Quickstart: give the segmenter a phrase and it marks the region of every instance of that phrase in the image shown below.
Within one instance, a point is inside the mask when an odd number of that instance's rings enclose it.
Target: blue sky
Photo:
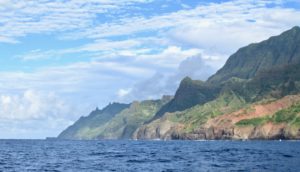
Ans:
[[[135,100],[155,99],[165,94],[174,94],[180,80],[187,75],[195,79],[200,79],[204,80],[222,66],[228,57],[239,48],[253,42],[257,42],[278,34],[296,25],[300,25],[300,2],[295,0],[238,0],[232,1],[218,0],[214,1],[190,0],[88,0],[84,1],[74,0],[55,1],[51,0],[0,0],[0,65],[0,138],[43,138],[47,136],[55,136],[62,130],[83,115],[87,114],[98,106],[100,108],[113,101],[128,102]]]

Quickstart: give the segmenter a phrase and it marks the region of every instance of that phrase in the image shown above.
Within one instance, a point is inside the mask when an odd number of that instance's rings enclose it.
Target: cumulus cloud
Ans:
[[[124,94],[118,97],[122,100],[135,100],[154,99],[159,98],[163,95],[173,95],[178,87],[180,82],[184,77],[188,76],[194,79],[205,80],[215,72],[215,69],[205,63],[207,62],[199,55],[187,58],[181,62],[176,70],[168,73],[162,73],[158,71],[153,76],[134,85],[134,87],[129,89],[122,89]]]
[[[60,118],[60,115],[70,113],[70,110],[67,104],[57,97],[52,93],[43,93],[32,90],[27,90],[21,95],[0,95],[0,118],[3,119],[21,120],[34,119],[40,119],[52,117],[53,118]]]
[[[33,90],[25,90],[24,92],[16,93],[4,94],[0,94],[0,132],[1,138],[42,138],[46,136],[53,136],[57,135],[59,130],[62,130],[64,126],[69,125],[83,112],[82,109],[65,101],[64,98],[60,97],[53,92],[45,92]]]
[[[83,62],[57,67],[48,67],[30,72],[0,72],[0,137],[5,136],[5,132],[12,131],[14,127],[14,132],[25,133],[29,136],[31,131],[38,130],[31,138],[39,138],[44,130],[44,136],[55,136],[71,123],[78,119],[80,116],[89,114],[89,112],[98,106],[102,107],[115,98],[115,91],[120,89],[120,85],[115,83],[130,84],[141,78],[148,75],[150,76],[153,72],[144,68],[129,66],[111,62],[98,62]],[[40,127],[26,128],[27,124],[33,124]],[[124,90],[121,94],[125,94]]]
[[[123,98],[123,97],[128,95],[131,91],[131,89],[119,89],[117,93],[118,97]]]

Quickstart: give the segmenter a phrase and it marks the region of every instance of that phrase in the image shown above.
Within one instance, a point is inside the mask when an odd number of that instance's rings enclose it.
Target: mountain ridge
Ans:
[[[250,79],[263,69],[265,70],[273,67],[277,67],[283,65],[287,65],[291,63],[300,63],[300,27],[296,26],[289,30],[288,30],[277,36],[273,36],[268,39],[258,43],[253,43],[245,47],[240,48],[237,52],[230,56],[224,66],[208,79],[208,83],[216,84],[226,80],[232,77],[236,77],[244,79]],[[285,58],[286,54],[290,54],[290,58]]]
[[[213,75],[205,82],[185,77],[181,82],[176,92],[174,97],[169,97],[168,101],[161,103],[155,104],[155,101],[150,101],[151,105],[143,106],[143,103],[148,101],[137,102],[130,104],[137,107],[137,111],[129,107],[125,108],[123,112],[119,113],[109,120],[110,122],[114,118],[120,121],[127,119],[123,122],[96,124],[104,131],[114,137],[95,137],[98,139],[113,138],[114,139],[123,138],[127,139],[131,137],[134,139],[276,139],[280,138],[285,139],[300,139],[300,125],[291,122],[300,120],[300,109],[298,113],[297,103],[300,103],[300,99],[293,97],[293,95],[300,95],[300,30],[299,26],[295,26],[279,35],[270,37],[269,39],[240,48],[237,52],[230,56],[224,66]],[[287,103],[284,107],[288,109],[282,111],[274,106],[272,113],[272,120],[265,116],[257,119],[252,113],[247,113],[257,104],[262,106],[271,102],[276,102],[277,100],[282,103]],[[249,119],[243,119],[234,123],[227,123],[235,117],[230,116],[222,121],[229,126],[222,129],[223,122],[217,124],[220,126],[208,125],[209,121],[213,121],[223,117],[223,115],[234,113],[235,112],[250,114]],[[287,113],[292,113],[291,117],[292,121],[284,120],[278,123],[277,117],[281,119],[285,119],[285,115],[290,115]],[[132,119],[137,119],[144,114],[148,116],[137,123]],[[274,128],[275,132],[267,134],[262,134],[268,130],[265,129]],[[248,123],[257,125],[256,128],[249,129]],[[234,134],[234,128],[241,135],[246,137],[240,137]],[[292,105],[285,97],[289,97],[294,100]],[[141,113],[152,107],[155,107],[148,113]],[[129,118],[135,122],[130,124],[126,122]],[[103,129],[103,127],[112,128],[109,130]],[[125,128],[133,123],[133,127]],[[281,133],[283,130],[290,134]],[[120,134],[113,134],[116,130]],[[250,131],[259,134],[251,134]],[[108,125],[116,127],[104,126]]]

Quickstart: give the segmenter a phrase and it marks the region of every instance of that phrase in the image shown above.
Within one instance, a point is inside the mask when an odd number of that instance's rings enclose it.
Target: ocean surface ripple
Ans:
[[[0,171],[38,171],[36,172],[45,171],[82,171],[86,172],[91,171],[140,171],[144,172],[151,171],[155,172],[159,171],[163,172],[218,171],[300,171],[300,141],[197,141],[67,141],[45,140],[0,140]]]

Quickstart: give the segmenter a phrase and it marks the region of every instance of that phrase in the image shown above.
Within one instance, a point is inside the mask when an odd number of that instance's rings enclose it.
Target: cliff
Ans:
[[[201,139],[300,139],[300,28],[296,26],[289,30],[259,43],[251,44],[240,49],[230,57],[222,68],[205,82],[191,79],[187,77],[182,80],[176,92],[174,97],[165,97],[159,100],[147,100],[139,102],[134,102],[129,105],[123,104],[116,104],[110,105],[102,110],[96,110],[87,117],[83,117],[59,135],[59,138],[68,139],[182,139],[196,140]]]
[[[294,27],[294,28],[260,43],[251,44],[239,50],[229,58],[223,68],[222,68],[206,82],[192,80],[185,78],[177,91],[174,99],[163,107],[160,111],[159,117],[153,118],[153,120],[139,128],[133,135],[133,139],[279,139],[299,139],[298,112],[293,115],[290,120],[278,122],[276,113],[281,113],[282,118],[289,116],[289,109],[298,106],[299,101],[298,96],[300,92],[300,27]],[[256,109],[256,105],[265,106],[264,102],[271,102],[272,111],[266,114],[258,110],[253,113],[241,113],[250,108]],[[239,113],[248,119],[241,118],[239,119],[247,121],[236,121],[232,114]],[[172,102],[180,102],[186,106],[179,106]],[[284,106],[272,106],[273,104],[278,105],[278,101]],[[255,122],[255,125],[242,125]],[[262,115],[257,119],[257,114]],[[270,107],[267,103],[265,107]]]

